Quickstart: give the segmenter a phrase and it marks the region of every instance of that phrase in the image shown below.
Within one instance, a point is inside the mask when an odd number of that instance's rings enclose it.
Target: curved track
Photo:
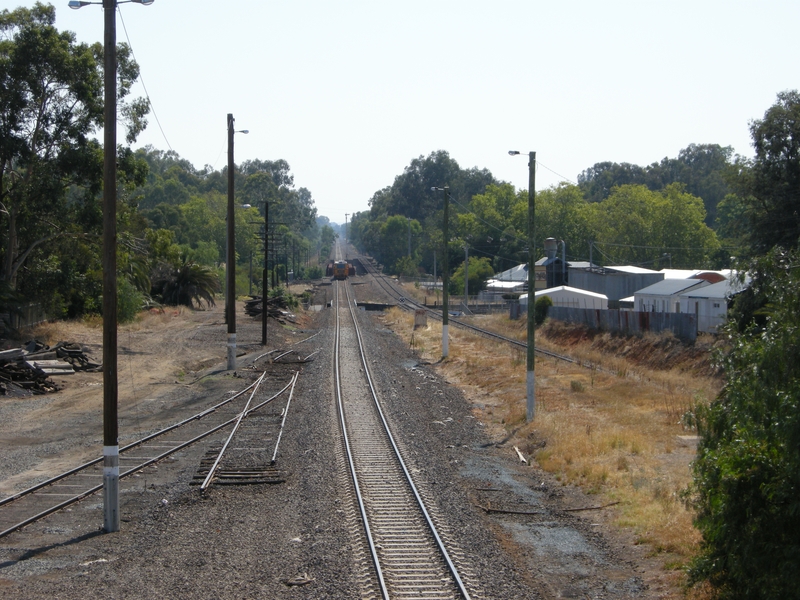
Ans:
[[[427,314],[442,321],[442,312],[429,308],[407,297],[403,296],[402,292],[395,288],[393,282],[377,270],[367,261],[360,262],[369,275],[375,279],[384,291],[392,298],[397,301],[399,306],[405,310],[414,310],[418,309],[425,310]],[[522,348],[527,349],[527,343],[504,336],[495,332],[477,327],[454,318],[451,313],[449,323],[470,331],[476,334]],[[534,348],[535,352],[541,355],[591,368],[596,368],[591,364],[585,363],[568,356],[558,354],[539,348]]]
[[[335,369],[335,391],[347,459],[372,559],[377,584],[382,598],[465,598],[470,597],[427,510],[393,439],[375,391],[356,315],[346,282],[335,282],[336,318],[334,355]],[[356,370],[364,375],[355,376]]]

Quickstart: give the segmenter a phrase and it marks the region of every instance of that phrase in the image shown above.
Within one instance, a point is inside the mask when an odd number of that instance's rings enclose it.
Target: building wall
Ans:
[[[632,295],[636,292],[664,279],[664,273],[641,273],[633,274],[609,271],[596,268],[591,271],[587,269],[571,269],[569,276],[570,286],[605,295],[609,301],[615,301]]]

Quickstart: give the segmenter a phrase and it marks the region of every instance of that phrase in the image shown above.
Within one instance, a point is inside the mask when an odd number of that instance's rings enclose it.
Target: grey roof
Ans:
[[[694,289],[680,295],[683,297],[692,298],[724,299],[742,291],[749,284],[740,285],[737,281],[725,280],[700,288]]]
[[[646,294],[650,295],[671,296],[703,285],[708,286],[708,282],[701,279],[665,279],[660,281],[635,292],[635,295]]]

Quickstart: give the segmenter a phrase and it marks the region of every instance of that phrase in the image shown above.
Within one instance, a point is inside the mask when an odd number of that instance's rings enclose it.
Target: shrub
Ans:
[[[549,308],[554,304],[549,296],[543,296],[535,300],[534,307],[534,321],[537,326],[543,324],[547,316]]]
[[[695,524],[703,536],[702,551],[693,563],[690,574],[694,582],[706,580],[715,585],[721,598],[776,599],[800,598],[800,589],[797,585],[797,570],[800,562],[800,383],[800,262],[797,256],[776,252],[752,265],[754,293],[766,299],[761,312],[763,326],[754,320],[740,332],[741,323],[731,322],[726,331],[731,343],[730,353],[720,358],[727,380],[721,395],[708,407],[699,406],[690,417],[698,429],[700,441],[693,469],[693,483],[690,498],[696,512]]]
[[[141,310],[145,299],[143,294],[126,278],[122,277],[117,279],[117,319],[118,323],[128,323],[134,321]]]

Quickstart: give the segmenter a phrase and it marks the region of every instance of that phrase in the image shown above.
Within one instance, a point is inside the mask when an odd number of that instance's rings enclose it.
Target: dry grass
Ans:
[[[536,420],[525,424],[525,351],[476,336],[450,326],[450,356],[437,367],[449,381],[463,388],[475,407],[476,415],[489,426],[490,433],[499,439],[518,429],[512,442],[563,483],[579,484],[587,493],[598,495],[598,503],[617,502],[615,524],[634,534],[638,542],[649,545],[653,555],[662,555],[665,569],[672,570],[686,563],[697,547],[699,535],[692,525],[692,518],[679,496],[690,480],[689,463],[695,455],[693,433],[682,427],[680,418],[697,400],[706,401],[718,392],[720,381],[676,371],[646,369],[624,358],[593,350],[588,343],[570,347],[569,354],[594,366],[588,368],[544,357],[536,357]],[[422,356],[434,362],[441,358],[441,324],[430,319],[428,327],[413,332],[413,316],[394,308],[385,315],[386,324],[411,343]],[[511,321],[505,316],[476,317],[475,324],[520,340],[526,338],[525,320]],[[536,346],[562,354],[569,352],[537,334]]]

